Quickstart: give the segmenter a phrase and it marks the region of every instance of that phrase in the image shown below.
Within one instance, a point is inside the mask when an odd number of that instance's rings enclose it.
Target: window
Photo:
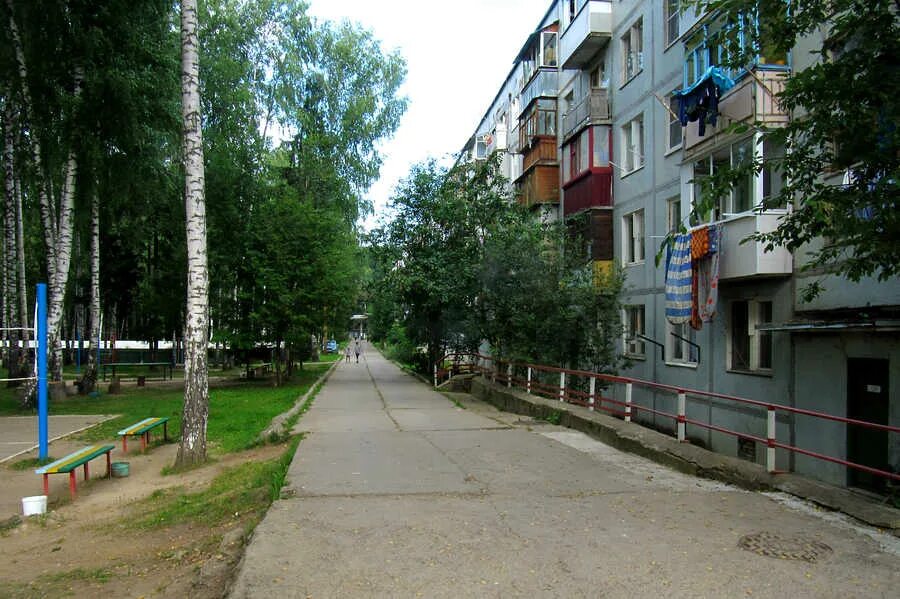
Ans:
[[[694,329],[690,327],[688,323],[684,323],[676,325],[666,321],[666,361],[668,364],[689,365],[696,366],[699,362],[699,352],[696,343],[696,333]]]
[[[601,125],[592,127],[593,133],[593,167],[609,167],[610,155],[610,127]]]
[[[773,358],[772,335],[770,331],[758,331],[756,327],[761,324],[772,322],[773,308],[772,300],[740,300],[731,302],[729,314],[729,369],[737,371],[771,371]]]
[[[541,61],[540,63],[542,67],[557,67],[557,32],[542,32]]]
[[[622,165],[623,173],[627,174],[643,166],[644,161],[643,152],[643,119],[641,115],[631,121],[622,127],[622,146],[623,150]]]
[[[531,139],[536,136],[556,136],[556,100],[542,98],[536,101],[528,110],[521,120],[520,129],[520,146],[526,148],[530,145]]]
[[[674,232],[680,230],[681,220],[681,205],[680,196],[675,196],[667,201],[667,230],[670,232]]]
[[[475,152],[474,156],[476,160],[486,159],[487,155],[487,136],[481,135],[476,138],[475,148]]]
[[[663,0],[664,4],[664,20],[666,25],[665,38],[666,46],[671,44],[680,36],[680,18],[681,20],[680,0]]]
[[[590,71],[590,87],[594,89],[608,88],[609,82],[606,72],[605,63],[601,61],[597,66]]]
[[[644,305],[630,305],[624,307],[623,323],[624,327],[624,354],[634,356],[645,356],[645,342],[636,336],[645,334],[645,309]]]
[[[778,199],[784,185],[783,171],[784,147],[771,141],[764,137],[763,146],[763,152],[762,179],[764,208],[768,209],[777,208],[784,208],[785,204]]]
[[[724,168],[741,166],[754,159],[754,138],[749,138],[743,141],[719,149],[711,155],[695,162],[693,169],[693,180],[694,206],[698,203],[702,196],[702,185],[703,179],[718,172]],[[756,174],[751,170],[740,179],[735,181],[730,193],[717,201],[714,207],[712,216],[713,220],[719,220],[734,214],[739,214],[753,210],[756,205],[755,198]]]
[[[623,84],[628,82],[632,78],[636,76],[643,68],[642,33],[642,18],[638,20],[621,39],[623,51]]]
[[[571,139],[562,147],[562,183],[567,183],[594,168],[608,168],[610,164],[609,148],[610,144],[610,127],[600,125],[589,127]]]
[[[623,221],[623,257],[625,265],[640,263],[644,261],[644,235],[643,231],[644,211],[639,210],[624,216]]]
[[[567,27],[574,19],[577,13],[576,0],[565,0],[563,10],[563,28]]]
[[[730,213],[742,213],[751,210],[755,204],[753,196],[753,185],[754,173],[750,172],[737,181],[732,189],[730,205],[724,207],[723,212]],[[753,138],[732,145],[731,160],[732,167],[740,167],[752,162],[754,158],[753,151]]]
[[[672,151],[682,146],[682,128],[681,123],[678,117],[679,103],[676,98],[670,95],[667,103],[670,109],[665,112],[668,119],[667,138],[667,151]]]

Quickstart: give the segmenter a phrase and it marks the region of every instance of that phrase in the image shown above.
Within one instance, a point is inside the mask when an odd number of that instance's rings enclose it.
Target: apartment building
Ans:
[[[761,211],[757,207],[783,185],[778,172],[767,169],[741,183],[714,208],[711,223],[688,222],[702,179],[720,166],[785,152],[751,131],[741,135],[726,135],[724,127],[735,122],[776,124],[788,121],[775,100],[787,72],[808,66],[816,40],[798,46],[788,56],[761,53],[746,70],[724,73],[734,84],[721,92],[717,125],[679,122],[677,92],[702,84],[721,55],[709,38],[721,24],[711,15],[699,17],[681,9],[679,0],[558,0],[552,3],[521,49],[509,75],[463,151],[474,160],[504,149],[503,167],[523,203],[544,218],[563,218],[588,241],[588,254],[599,271],[618,262],[627,274],[622,318],[626,331],[621,350],[634,364],[623,374],[687,389],[698,389],[898,426],[900,416],[900,281],[851,283],[822,272],[802,272],[806,252],[766,251],[760,243],[743,241],[752,233],[772,230],[790,207]],[[712,299],[699,322],[680,322],[666,312],[666,260],[655,260],[666,234],[682,225],[716,237],[718,274]],[[797,416],[777,420],[778,438],[792,445],[881,469],[900,469],[900,436]],[[752,438],[766,437],[766,417],[726,402],[689,401],[687,416],[746,434],[738,437],[706,429],[691,430],[692,441],[720,452],[762,463],[766,447]],[[833,484],[878,488],[877,478],[841,465],[778,450],[778,468],[810,474]],[[634,402],[659,410],[675,412],[673,395],[635,391]],[[801,301],[801,287],[820,278],[827,290],[811,303]],[[675,429],[671,419],[638,412],[638,419],[661,430]]]

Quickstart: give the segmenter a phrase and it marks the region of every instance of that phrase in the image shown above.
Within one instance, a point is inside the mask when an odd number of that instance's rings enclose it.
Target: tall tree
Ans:
[[[900,274],[900,67],[900,2],[893,0],[691,0],[686,3],[726,24],[709,44],[726,48],[724,65],[738,69],[749,67],[762,51],[785,56],[793,50],[794,70],[786,77],[784,89],[776,94],[779,105],[793,118],[785,126],[771,127],[753,124],[767,143],[788,148],[783,156],[761,156],[736,168],[725,168],[703,182],[703,197],[694,209],[700,219],[744,176],[764,170],[781,174],[785,184],[780,192],[767,199],[762,208],[794,206],[773,232],[754,235],[770,247],[783,246],[791,250],[801,249],[810,260],[804,267],[834,273],[855,281],[871,276],[883,281]],[[822,290],[815,282],[804,290],[807,300]],[[745,124],[730,127],[733,133],[747,132]],[[810,54],[799,54],[799,48],[809,49]]]
[[[176,461],[177,466],[186,466],[206,461],[206,432],[208,416],[208,280],[205,189],[200,103],[198,16],[196,0],[181,0],[183,146],[183,160],[185,175],[186,232],[188,257],[187,280],[187,295],[184,338],[185,344],[185,387],[181,441]]]

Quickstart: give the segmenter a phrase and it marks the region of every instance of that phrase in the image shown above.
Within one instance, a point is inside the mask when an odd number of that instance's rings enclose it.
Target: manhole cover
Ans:
[[[828,557],[832,552],[831,547],[819,541],[798,537],[786,537],[772,532],[760,532],[742,537],[737,543],[740,548],[765,556],[789,560],[799,560],[814,563]]]

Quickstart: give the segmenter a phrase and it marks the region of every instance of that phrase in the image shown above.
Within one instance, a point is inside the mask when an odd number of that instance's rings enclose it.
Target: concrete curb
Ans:
[[[258,438],[259,442],[266,442],[272,434],[279,435],[279,436],[290,432],[285,428],[285,423],[298,413],[303,407],[308,399],[327,379],[341,362],[337,359],[310,387],[306,393],[299,397],[291,409],[273,418],[269,425],[261,432]]]
[[[681,443],[669,436],[635,423],[628,423],[605,414],[591,411],[584,407],[552,400],[499,386],[477,375],[467,382],[473,396],[505,411],[542,419],[558,417],[560,425],[583,432],[615,448],[642,456],[685,473],[728,483],[749,490],[778,490],[813,502],[824,507],[842,512],[872,526],[890,531],[900,537],[900,510],[878,504],[850,490],[830,485],[795,474],[770,474],[761,465],[716,453],[685,443]]]

